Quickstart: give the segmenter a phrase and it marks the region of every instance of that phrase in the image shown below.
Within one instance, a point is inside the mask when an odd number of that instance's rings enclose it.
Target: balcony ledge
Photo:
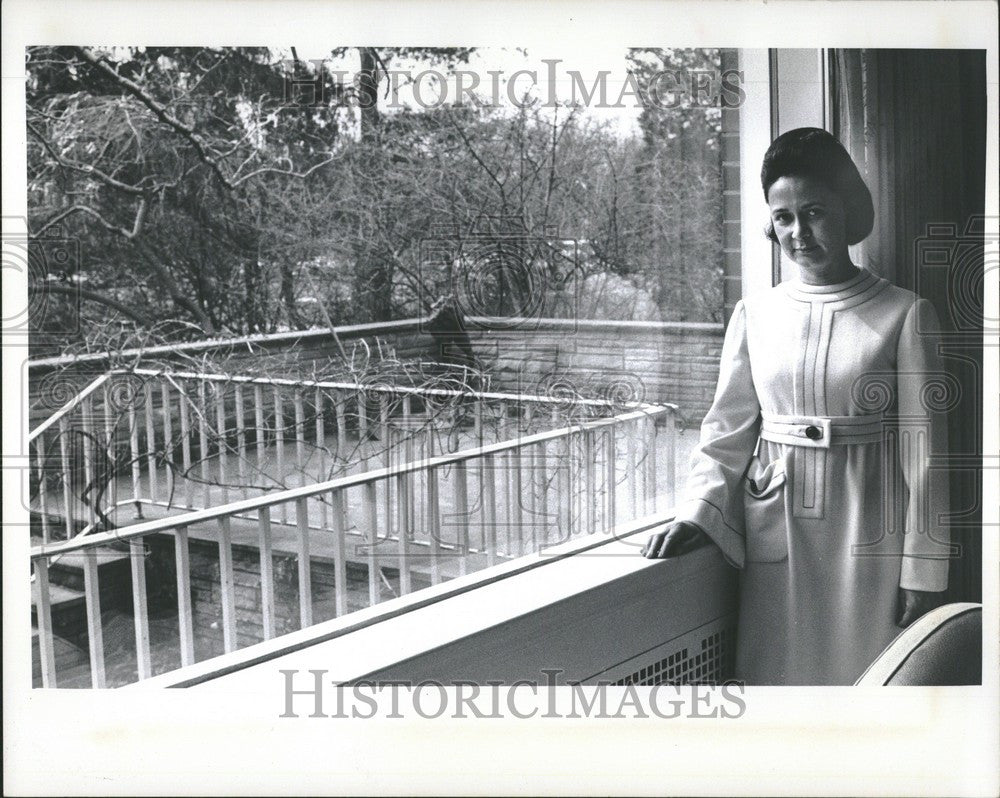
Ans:
[[[274,689],[279,670],[326,670],[328,681],[337,684],[368,680],[413,682],[432,679],[447,684],[459,681],[512,683],[522,679],[543,683],[543,670],[557,670],[560,683],[614,680],[632,672],[672,642],[712,624],[730,624],[735,610],[735,574],[715,547],[706,547],[674,560],[652,561],[639,556],[638,549],[647,536],[669,520],[661,514],[620,527],[614,535],[596,534],[475,573],[259,644],[131,685],[127,689],[205,686],[236,690]]]

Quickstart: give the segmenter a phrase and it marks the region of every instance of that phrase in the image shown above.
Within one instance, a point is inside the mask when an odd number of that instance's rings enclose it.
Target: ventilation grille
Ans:
[[[642,686],[699,684],[720,684],[732,677],[735,648],[735,631],[734,618],[730,617],[713,622],[662,645],[642,656],[633,658],[600,676],[618,686],[633,685]]]

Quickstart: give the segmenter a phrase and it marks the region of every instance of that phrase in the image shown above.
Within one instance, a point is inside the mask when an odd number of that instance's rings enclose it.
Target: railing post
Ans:
[[[409,539],[412,535],[409,499],[410,489],[408,473],[399,473],[395,476],[397,487],[398,537],[400,595],[405,595],[411,592],[412,588],[408,548],[409,544]]]
[[[182,466],[184,478],[185,498],[185,505],[188,509],[193,508],[193,484],[191,471],[192,467],[191,444],[190,438],[191,434],[189,411],[189,397],[184,383],[182,381],[179,385],[179,400],[182,443]]]
[[[169,499],[168,504],[172,504],[174,500],[175,483],[173,450],[172,419],[172,400],[167,382],[161,377],[161,398],[163,409],[164,429],[163,433],[164,447],[164,463],[166,478],[166,491]]]
[[[379,431],[382,463],[387,469],[390,465],[389,424],[389,415],[388,396],[383,390],[378,393],[379,403]],[[381,491],[383,498],[383,503],[385,523],[385,536],[387,540],[391,536],[393,521],[392,505],[393,479],[386,479],[381,481]]]
[[[478,544],[480,550],[486,551],[486,532],[485,527],[486,511],[483,503],[484,499],[486,474],[484,470],[486,459],[480,459],[475,474],[477,493],[482,509]],[[480,447],[484,446],[483,413],[483,398],[476,398],[473,408],[474,420],[474,447]]]
[[[152,674],[150,651],[148,612],[148,603],[145,570],[145,545],[142,539],[134,538],[129,541],[135,635],[138,679],[148,679]]]
[[[198,401],[200,405],[199,423],[200,470],[203,486],[203,506],[207,508],[212,506],[210,484],[209,446],[207,424],[207,415],[208,411],[206,382],[202,379],[198,381]]]
[[[261,581],[262,636],[264,640],[271,640],[275,635],[275,592],[270,507],[263,507],[258,510],[258,545]]]
[[[296,388],[294,394],[295,430],[296,452],[296,467],[299,471],[299,481],[300,485],[306,485],[308,480],[306,472],[305,438],[304,402],[301,388]]]
[[[283,401],[280,391],[280,386],[274,384],[272,394],[273,398],[275,418],[276,466],[275,480],[277,484],[285,487],[289,485],[285,482],[284,439],[285,435],[283,409]],[[286,502],[280,504],[280,521],[284,526],[288,523]]]
[[[540,513],[538,520],[542,528],[542,546],[548,545],[549,533],[549,507],[548,462],[548,444],[546,440],[536,445],[536,463],[535,470],[540,488]]]
[[[102,385],[102,398],[104,429],[104,456],[110,466],[107,485],[108,498],[104,505],[113,509],[117,503],[118,467],[119,469],[118,457],[117,432],[118,418],[113,416],[109,387],[111,381],[110,379]]]
[[[263,386],[255,382],[254,387],[255,444],[257,479],[262,486],[264,483],[264,462],[266,454],[266,431],[265,427]]]
[[[388,438],[389,416],[388,395],[384,392],[379,392],[379,414],[380,444],[383,450],[382,455],[383,466],[388,467],[389,463]]]
[[[35,448],[35,460],[39,486],[39,509],[41,521],[43,543],[50,543],[50,523],[47,502],[47,471],[45,467],[44,452],[44,431],[31,443]]]
[[[213,386],[216,393],[215,400],[216,432],[218,444],[218,479],[221,490],[221,502],[226,505],[229,501],[228,478],[228,445],[226,437],[225,397],[224,393],[225,383],[218,382]]]
[[[605,458],[607,490],[606,513],[606,525],[608,534],[613,534],[616,524],[617,507],[616,492],[617,488],[616,469],[616,444],[615,437],[617,424],[610,424],[605,430]]]
[[[235,593],[232,542],[229,517],[220,517],[218,521],[219,543],[219,556],[223,641],[225,653],[230,653],[237,649],[236,621],[235,612]]]
[[[56,672],[54,654],[54,638],[51,611],[51,600],[48,570],[48,562],[45,557],[41,557],[34,561],[38,597],[36,608],[42,686],[46,688],[53,688],[57,686]]]
[[[154,503],[158,501],[159,496],[158,485],[158,477],[156,469],[156,449],[155,432],[153,420],[153,409],[152,386],[151,382],[147,380],[143,385],[144,406],[143,410],[146,436],[146,450],[147,472],[149,481],[150,501]]]
[[[241,487],[240,492],[244,499],[248,498],[249,492],[247,484],[246,463],[246,455],[245,406],[243,392],[243,386],[237,382],[234,388],[234,398],[236,418],[237,458],[237,472]]]
[[[100,494],[97,486],[94,482],[95,478],[95,454],[94,449],[95,439],[92,421],[93,411],[92,395],[88,395],[83,402],[82,413],[83,447],[85,483],[90,490],[88,521],[91,528],[97,524],[97,512],[96,503]]]
[[[332,529],[334,539],[335,597],[337,618],[343,616],[347,611],[347,589],[344,506],[341,490],[335,490],[330,493]]]
[[[635,519],[638,515],[637,490],[637,473],[636,441],[641,429],[642,419],[638,418],[629,424],[623,430],[626,436],[626,475],[629,504],[630,518]]]
[[[315,440],[318,457],[318,481],[326,481],[329,477],[327,472],[326,457],[325,424],[323,394],[320,388],[316,386],[314,395],[315,415]],[[324,528],[328,525],[327,514],[327,504],[320,499],[320,525]]]
[[[516,532],[517,546],[517,556],[525,555],[524,542],[523,493],[522,453],[519,447],[510,451],[510,461],[513,467],[511,474],[511,501],[512,523]]]
[[[562,440],[562,457],[563,463],[559,470],[560,495],[561,535],[560,542],[571,539],[573,531],[574,483],[573,479],[572,436],[567,434]]]
[[[92,688],[99,689],[106,687],[103,635],[99,586],[98,567],[95,548],[83,549],[85,604],[87,616],[88,642]]]
[[[527,484],[520,494],[522,507],[527,510],[531,542],[531,552],[536,552],[538,548],[538,521],[536,486],[537,470],[537,445],[529,445],[524,452],[527,463]],[[526,436],[531,436],[534,413],[534,405],[527,402],[524,406],[524,423],[525,427],[523,431]],[[523,450],[517,449],[519,457]]]
[[[347,448],[346,429],[346,417],[345,406],[346,400],[344,392],[338,391],[334,395],[337,430],[337,445],[336,456],[339,461],[344,461]]]
[[[357,407],[358,421],[358,449],[359,455],[362,455],[363,470],[369,470],[368,459],[368,453],[365,453],[365,443],[368,439],[368,423],[366,397],[363,389],[358,389],[355,394]]]
[[[466,465],[465,461],[454,462],[454,490],[456,529],[456,553],[458,557],[459,574],[464,576],[467,572],[469,549],[468,485]]]
[[[298,538],[298,579],[300,602],[300,628],[307,628],[313,624],[310,551],[309,540],[308,507],[306,498],[301,498],[296,501],[296,518]]]
[[[512,555],[512,527],[514,523],[514,509],[512,505],[511,488],[511,469],[513,458],[512,453],[508,451],[500,454],[498,461],[502,472],[503,490],[502,497],[506,531],[505,529],[506,547],[508,555]],[[500,400],[498,429],[500,441],[508,441],[508,408],[505,400]],[[518,534],[520,534],[520,528],[518,523]]]
[[[72,478],[70,466],[69,433],[67,417],[63,416],[59,421],[58,428],[60,455],[61,461],[60,466],[64,511],[65,536],[67,540],[73,537],[75,529],[72,484]]]
[[[585,486],[584,496],[585,506],[584,510],[585,524],[585,534],[594,534],[596,523],[595,517],[596,513],[596,461],[595,432],[593,428],[587,428],[583,430]]]
[[[177,586],[179,635],[181,664],[186,666],[194,663],[193,609],[191,595],[190,570],[190,560],[188,532],[186,527],[181,526],[174,529],[175,555],[175,565]]]
[[[374,606],[379,603],[380,595],[379,570],[376,550],[378,537],[377,524],[376,485],[372,480],[363,484],[362,488],[363,496],[363,508],[366,538],[368,543],[367,557],[368,565],[369,605]]]
[[[429,539],[429,546],[431,557],[431,581],[432,585],[440,584],[440,542],[441,528],[439,506],[438,467],[428,467],[427,472],[427,507]]]
[[[481,499],[483,510],[483,517],[485,541],[484,546],[486,550],[488,567],[496,564],[497,554],[497,516],[495,482],[495,458],[491,453],[483,458],[481,473],[483,477]]]
[[[413,462],[415,451],[413,431],[410,422],[412,414],[412,402],[410,394],[405,394],[403,401],[403,448],[405,462]],[[408,516],[411,522],[416,518],[416,510],[415,481],[411,474],[406,480],[407,488]],[[411,536],[413,531],[411,528]]]

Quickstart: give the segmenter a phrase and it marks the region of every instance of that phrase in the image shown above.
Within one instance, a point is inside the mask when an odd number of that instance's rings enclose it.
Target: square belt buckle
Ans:
[[[829,418],[815,418],[797,427],[795,435],[801,440],[801,445],[807,447],[828,449],[831,445],[831,436],[832,426]]]

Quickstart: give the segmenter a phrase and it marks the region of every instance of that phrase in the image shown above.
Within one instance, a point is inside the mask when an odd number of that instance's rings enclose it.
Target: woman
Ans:
[[[802,127],[776,138],[765,156],[761,178],[771,217],[766,233],[798,267],[799,278],[738,302],[726,333],[715,399],[703,422],[684,502],[664,531],[651,537],[642,551],[647,558],[664,558],[684,553],[711,540],[741,572],[736,677],[750,684],[851,685],[903,627],[940,603],[948,579],[948,532],[939,525],[948,503],[946,473],[930,469],[929,452],[946,452],[944,415],[934,411],[933,379],[942,377],[936,349],[936,319],[931,304],[853,264],[847,248],[870,234],[874,216],[871,196],[851,158],[835,138],[823,130]]]

